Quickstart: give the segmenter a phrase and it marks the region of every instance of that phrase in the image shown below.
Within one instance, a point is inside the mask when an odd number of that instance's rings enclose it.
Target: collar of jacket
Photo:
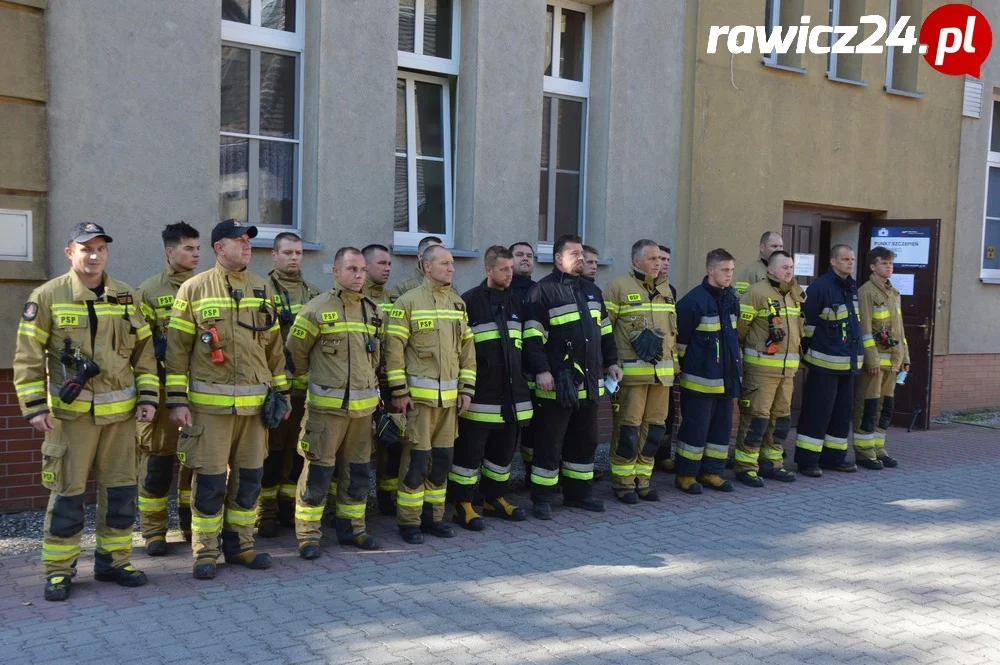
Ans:
[[[231,282],[244,283],[249,281],[249,272],[247,268],[236,271],[232,271],[227,269],[217,262],[213,268],[213,269],[224,282],[227,278]]]
[[[840,277],[836,272],[832,266],[831,267],[828,272],[828,273],[836,284],[842,288],[847,289],[852,289],[855,285],[855,281],[853,277],[849,275],[845,278]]]
[[[429,277],[425,276],[423,278],[422,287],[435,294],[445,294],[450,293],[452,289],[452,285],[450,284],[437,285],[432,282]]]
[[[535,284],[535,281],[530,277],[515,274],[512,279],[511,287],[517,287],[524,286],[529,287]]]
[[[649,289],[655,288],[657,285],[657,280],[650,276],[635,268],[633,268],[631,273],[634,279],[635,279],[641,283]]]
[[[499,289],[488,286],[486,278],[481,282],[480,287],[488,296],[491,303],[502,303],[507,302],[510,298],[510,289]]]
[[[783,283],[779,281],[774,279],[769,275],[768,275],[767,279],[771,285],[783,295],[791,291],[795,281],[794,278],[788,283]]]
[[[418,256],[417,264],[415,268],[413,278],[421,281],[426,277],[422,269],[422,260]]]
[[[760,263],[765,267],[765,269],[769,267],[769,262],[768,260],[763,258],[759,258]]]
[[[170,284],[176,287],[180,286],[194,275],[194,270],[178,271],[168,264],[165,271],[166,277]]]
[[[714,298],[719,299],[724,297],[733,291],[732,287],[726,287],[724,288],[716,287],[710,284],[707,275],[703,278],[702,285]]]
[[[371,297],[377,299],[385,298],[386,292],[385,284],[377,284],[366,278],[363,288],[363,292],[367,293]]]
[[[342,300],[346,304],[353,305],[359,303],[366,296],[361,292],[356,292],[337,286],[334,291],[334,295]]]
[[[552,270],[552,273],[560,282],[568,284],[578,284],[582,276],[577,276],[562,272],[559,268],[554,266]]]
[[[890,279],[888,279],[883,283],[873,274],[869,279],[875,286],[877,288],[884,293],[891,293],[894,289]]]
[[[96,295],[93,290],[83,284],[76,272],[70,268],[69,274],[71,281],[73,298],[74,302],[80,302],[93,301],[97,299]],[[104,299],[109,294],[108,290],[110,286],[108,276],[106,272],[102,272],[102,277],[101,282],[105,285]]]
[[[276,268],[268,273],[269,276],[275,278],[278,282],[278,283],[283,285],[287,283],[290,285],[303,285],[304,281],[301,272],[295,275],[291,275]]]

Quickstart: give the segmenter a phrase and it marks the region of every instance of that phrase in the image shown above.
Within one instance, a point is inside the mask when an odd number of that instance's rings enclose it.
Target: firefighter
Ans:
[[[756,283],[767,280],[768,274],[769,258],[774,251],[784,251],[783,239],[780,233],[772,231],[766,231],[761,237],[759,244],[759,252],[758,259],[750,264],[740,275],[733,285],[737,292],[738,296],[742,297],[750,286]]]
[[[791,426],[791,403],[794,386],[794,378],[799,366],[799,352],[803,329],[801,304],[806,297],[794,277],[794,259],[784,251],[776,250],[769,258],[767,279],[751,285],[741,298],[738,331],[743,353],[744,371],[742,395],[740,401],[740,421],[736,439],[735,458],[736,479],[749,487],[763,487],[762,477],[785,482],[795,481],[795,474],[783,468],[783,445]],[[764,459],[758,464],[760,454]]]
[[[151,328],[160,382],[160,405],[155,422],[138,424],[137,429],[139,444],[139,487],[138,504],[140,529],[145,540],[145,553],[151,556],[162,556],[168,553],[166,537],[168,516],[167,505],[169,490],[172,482],[178,430],[169,419],[169,409],[165,408],[166,393],[164,385],[166,373],[165,368],[166,338],[173,302],[179,286],[192,277],[200,259],[199,231],[182,221],[166,226],[162,232],[167,264],[164,270],[143,282],[138,289],[141,295],[140,308]],[[191,469],[180,463],[177,484],[179,526],[186,541],[191,540]]]
[[[703,486],[723,492],[733,491],[732,483],[722,477],[728,452],[732,421],[733,401],[741,395],[742,367],[737,330],[739,303],[731,284],[734,270],[734,257],[724,249],[719,248],[708,253],[706,260],[706,278],[677,303],[678,345],[682,373],[680,377],[682,419],[676,446],[675,485],[687,494],[701,494]]]
[[[449,477],[448,490],[449,500],[454,503],[453,522],[468,530],[479,531],[485,528],[482,517],[475,511],[472,503],[478,489],[483,494],[483,514],[513,521],[523,521],[526,517],[524,510],[506,500],[513,457],[521,428],[531,420],[533,413],[530,391],[522,371],[522,329],[526,319],[521,301],[510,291],[514,260],[510,251],[502,246],[493,246],[485,251],[485,281],[462,295],[474,339],[478,374],[475,395],[468,410],[460,416],[454,458]]]
[[[437,236],[430,235],[424,237],[418,242],[417,251],[417,262],[414,273],[411,277],[401,280],[395,284],[389,293],[389,300],[393,303],[400,297],[407,292],[422,285],[426,276],[423,270],[423,255],[429,247],[442,245],[443,241]]]
[[[668,414],[665,423],[665,434],[655,459],[656,464],[662,470],[671,474],[674,470],[674,460],[673,456],[674,440],[674,433],[676,418],[679,408],[679,387],[675,382],[670,388],[670,396]],[[672,299],[676,304],[677,296],[676,287],[669,280],[669,271],[671,260],[671,249],[664,245],[659,245],[660,267],[660,276],[668,281]],[[644,433],[640,432],[641,439]]]
[[[269,554],[254,549],[254,527],[267,447],[267,427],[277,425],[269,415],[265,423],[262,414],[287,405],[288,384],[278,314],[268,280],[247,270],[251,257],[250,239],[257,236],[257,229],[230,218],[214,226],[211,237],[217,265],[182,284],[175,299],[168,334],[166,389],[172,422],[181,427],[177,457],[193,470],[192,492],[193,576],[197,579],[212,579],[216,574],[220,531],[225,562],[262,570],[272,565]],[[291,412],[285,409],[282,416],[287,419]]]
[[[659,449],[666,430],[665,423],[670,404],[670,387],[673,383],[677,328],[675,304],[667,280],[660,277],[660,250],[656,242],[644,238],[633,244],[631,252],[633,270],[611,281],[603,293],[623,374],[621,388],[614,405],[614,425],[617,435],[613,441],[610,456],[612,483],[616,496],[622,503],[635,504],[640,500],[659,501],[658,492],[650,486],[655,454]],[[646,435],[640,440],[640,427]]]
[[[452,464],[458,416],[467,410],[475,391],[476,357],[472,332],[468,325],[464,302],[453,291],[454,261],[450,252],[439,244],[424,250],[420,264],[425,277],[421,286],[404,294],[395,302],[386,329],[387,379],[395,410],[406,417],[406,439],[402,450],[397,491],[397,518],[400,534],[404,541],[415,545],[423,542],[422,531],[441,538],[454,537],[454,529],[443,521],[448,475]]]
[[[261,537],[270,538],[278,535],[279,526],[295,527],[296,486],[302,467],[302,458],[296,453],[299,431],[305,408],[306,385],[302,380],[293,378],[290,383],[291,416],[268,434],[268,453],[265,458],[261,493],[257,505],[257,530]],[[272,298],[278,313],[282,338],[286,341],[294,320],[305,304],[322,293],[320,288],[307,282],[301,274],[301,262],[303,254],[303,243],[300,236],[291,232],[282,232],[275,237],[271,253],[273,268],[268,274],[269,285],[273,290]],[[296,370],[293,376],[302,376]],[[294,368],[288,367],[290,374]]]
[[[598,271],[600,258],[599,253],[596,249],[588,245],[584,245],[584,269],[581,277],[592,283],[596,283],[596,278]]]
[[[384,324],[388,319],[392,306],[387,292],[386,285],[391,275],[392,258],[388,248],[379,244],[371,244],[362,249],[366,262],[367,276],[362,290],[364,295],[380,306],[380,317]],[[395,496],[397,487],[400,458],[400,447],[386,445],[381,439],[375,438],[376,495],[379,512],[384,515],[396,515]],[[381,363],[378,369],[379,379],[383,394],[388,395],[388,389],[385,379],[385,353],[380,356]],[[384,343],[384,329],[379,331],[380,338]],[[335,483],[331,488],[335,495]]]
[[[509,245],[508,250],[512,255],[514,261],[513,272],[513,278],[509,290],[523,303],[527,302],[527,297],[530,290],[534,285],[533,274],[535,267],[535,255],[533,246],[529,243],[522,241]]]
[[[299,454],[305,459],[303,471],[298,480],[295,515],[299,554],[304,560],[320,557],[321,523],[331,484],[337,474],[336,516],[335,521],[338,542],[368,550],[380,549],[378,541],[367,533],[365,519],[372,448],[371,417],[378,405],[379,391],[376,369],[379,365],[380,347],[378,336],[382,324],[379,306],[363,293],[367,262],[361,251],[352,247],[338,249],[334,261],[335,288],[307,304],[296,318],[287,345],[296,376],[307,382],[306,414],[298,445]]]
[[[818,278],[809,286],[807,299],[802,306],[805,320],[803,343],[803,359],[808,368],[797,432],[795,459],[800,473],[810,477],[822,477],[822,469],[855,473],[857,466],[845,460],[851,426],[855,376],[864,362],[864,349],[858,314],[858,294],[854,277],[855,253],[850,246],[839,244],[830,249],[830,270]]]
[[[159,389],[151,332],[140,313],[138,296],[129,286],[108,276],[105,270],[111,238],[98,224],[86,223],[73,226],[64,252],[71,265],[69,272],[34,289],[23,308],[17,334],[12,378],[22,413],[36,431],[46,434],[42,448],[42,483],[50,492],[44,525],[42,549],[46,601],[67,600],[80,552],[86,485],[92,469],[97,483],[97,509],[95,578],[132,588],[147,583],[146,575],[131,565],[132,532],[136,514],[136,421],[147,423],[154,421]]]
[[[886,453],[885,446],[886,431],[891,422],[894,401],[893,394],[898,374],[909,371],[910,361],[907,342],[903,328],[900,292],[889,282],[893,272],[894,252],[884,247],[876,247],[868,254],[872,276],[858,291],[860,323],[864,349],[863,371],[857,377],[854,411],[854,444],[856,464],[870,470],[898,467],[898,461]]]
[[[604,368],[616,382],[622,378],[610,320],[600,291],[593,282],[584,279],[584,247],[578,235],[559,236],[553,246],[554,266],[552,272],[533,287],[529,295],[528,318],[523,337],[529,370],[536,380],[533,433],[534,444],[530,480],[533,515],[540,520],[552,519],[552,500],[562,475],[563,506],[598,512],[605,510],[603,502],[591,496],[597,438],[598,399],[604,394]]]

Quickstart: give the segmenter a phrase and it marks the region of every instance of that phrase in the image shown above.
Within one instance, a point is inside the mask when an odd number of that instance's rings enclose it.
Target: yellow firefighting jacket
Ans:
[[[622,385],[657,384],[668,386],[674,383],[677,327],[676,310],[668,280],[664,278],[655,280],[636,269],[612,280],[605,289],[603,296],[612,327],[620,365],[623,373]],[[663,330],[663,358],[655,366],[638,358],[629,339],[633,332],[656,328]]]
[[[389,292],[388,297],[390,302],[394,303],[404,294],[422,285],[424,281],[425,277],[419,262],[413,275],[396,283]],[[453,284],[450,288],[455,296],[459,296]]]
[[[751,286],[762,281],[766,281],[768,277],[767,269],[769,265],[763,260],[758,258],[744,269],[737,279],[732,285],[738,295],[742,297]]]
[[[278,312],[282,341],[287,341],[288,334],[294,320],[305,304],[322,293],[320,288],[307,282],[300,274],[291,276],[274,268],[268,275],[269,285],[273,290],[272,298]],[[290,387],[294,395],[301,396],[305,394],[306,386],[304,382],[293,377],[290,382]],[[289,377],[293,374],[289,370]]]
[[[49,412],[57,419],[75,420],[85,413],[92,413],[96,426],[122,421],[132,417],[137,403],[158,406],[159,387],[150,329],[140,312],[135,291],[127,285],[104,275],[105,292],[99,299],[72,271],[53,279],[34,290],[24,308],[19,324],[13,368],[15,390],[25,419]],[[63,382],[76,373],[75,363],[64,367],[60,361],[68,339],[70,352],[79,351],[83,357],[91,359],[100,369],[100,373],[88,380],[78,397],[71,403],[65,404],[57,397]]]
[[[189,271],[175,271],[168,265],[164,270],[144,281],[139,287],[140,309],[150,327],[154,341],[160,338],[166,338],[172,307],[178,288],[195,274],[193,270]]]
[[[805,299],[805,294],[794,278],[786,285],[767,278],[752,285],[740,299],[740,318],[737,328],[743,352],[744,367],[746,372],[773,376],[794,376],[800,364],[800,348],[804,330],[804,316],[801,310],[801,304]],[[776,309],[781,318],[780,327],[786,335],[778,344],[776,353],[767,354],[767,341],[770,330],[769,322]]]
[[[879,366],[883,369],[897,371],[910,362],[908,347],[903,327],[900,292],[891,285],[891,279],[882,285],[876,278],[872,277],[858,289],[859,313],[864,349],[864,368],[869,369]],[[875,337],[885,328],[890,337],[899,343],[894,347],[876,342]]]
[[[367,278],[361,292],[378,305],[382,313],[383,320],[388,319],[392,306],[389,294],[384,284],[376,284]]]
[[[372,415],[379,402],[379,392],[375,369],[379,366],[380,346],[377,335],[382,324],[378,305],[362,294],[337,288],[314,298],[301,310],[292,327],[286,345],[295,368],[295,377],[308,382],[306,400],[310,412],[331,413],[354,418]]]
[[[468,324],[464,301],[453,290],[451,286],[436,286],[426,279],[421,286],[406,293],[395,302],[386,326],[387,381],[393,397],[404,397],[408,395],[416,402],[436,407],[448,407],[456,405],[458,394],[473,396],[475,391],[476,359],[473,333]]]
[[[168,407],[190,406],[193,411],[210,414],[254,415],[259,413],[269,386],[285,393],[288,389],[279,323],[271,301],[273,294],[266,280],[246,270],[235,272],[216,264],[212,269],[195,276],[181,286],[174,301],[168,332],[166,391]],[[212,363],[211,329],[216,329],[224,362]],[[234,296],[240,296],[238,304]]]

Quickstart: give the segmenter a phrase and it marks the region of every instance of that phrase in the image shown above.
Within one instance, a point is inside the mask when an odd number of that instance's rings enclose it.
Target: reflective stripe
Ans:
[[[342,321],[338,321],[331,324],[321,324],[320,331],[323,334],[334,334],[356,332],[364,333],[372,335],[377,335],[379,331],[377,327],[371,324],[366,324],[362,322]]]
[[[345,408],[344,399],[347,395],[347,390],[329,388],[310,382],[308,386],[307,402],[315,406],[339,409]],[[379,399],[379,390],[376,386],[362,390],[351,390],[349,399],[346,406],[347,411],[361,411],[377,407]]]
[[[773,355],[764,354],[753,349],[745,348],[743,356],[744,363],[748,365],[794,369],[798,369],[800,362],[800,358],[799,354]]]
[[[263,405],[268,388],[267,384],[238,385],[210,383],[192,380],[190,384],[189,400],[195,404],[224,407],[251,407]]]
[[[510,476],[511,465],[501,466],[494,464],[485,459],[483,459],[481,470],[482,475],[496,482],[506,482],[509,480]]]
[[[153,513],[160,512],[167,510],[168,501],[167,497],[154,498],[150,497],[138,496],[137,499],[138,510],[141,512],[149,512]]]
[[[382,491],[387,491],[391,492],[396,491],[398,484],[398,478],[387,478],[378,480],[378,489]]]
[[[675,450],[676,454],[693,461],[700,461],[704,455],[704,448],[692,446],[683,442],[677,442]]]
[[[296,492],[297,486],[293,484],[281,484],[279,490],[279,496],[283,498],[289,498],[294,499],[296,496]]]
[[[892,354],[890,353],[879,353],[880,361],[880,366],[884,368],[892,368],[892,360],[891,362]]]
[[[225,511],[225,522],[231,525],[238,526],[252,526],[255,522],[256,518],[256,514],[255,510],[240,510],[227,508]]]
[[[758,453],[749,453],[737,448],[735,451],[735,461],[748,464],[757,464]],[[751,447],[750,444],[745,444],[747,447]]]
[[[297,502],[295,508],[295,519],[308,522],[321,522],[325,510],[325,506],[311,506],[300,503]]]
[[[619,465],[611,462],[610,468],[612,476],[629,477],[635,475],[635,463],[631,464]]]
[[[194,323],[184,320],[177,316],[173,316],[171,319],[168,327],[188,334],[193,335],[197,332]]]
[[[42,344],[46,344],[49,338],[49,334],[35,325],[22,320],[19,322],[17,334],[32,337]]]
[[[139,388],[146,387],[158,388],[159,384],[159,380],[157,376],[150,374],[140,374],[136,376],[135,383]]]
[[[815,325],[805,325],[803,335],[805,338],[809,338],[813,337],[815,330]]]
[[[673,361],[669,359],[663,360],[654,365],[650,363],[638,359],[636,360],[626,360],[622,362],[621,367],[624,376],[656,376],[659,378],[663,378],[675,375]]]
[[[313,336],[319,336],[319,327],[303,316],[296,316],[293,326],[296,327]]]
[[[687,344],[677,343],[677,353],[679,358],[683,357],[685,354],[687,346]]]
[[[874,438],[874,434],[870,433],[869,434],[855,433],[854,436],[854,447],[860,449],[871,449],[875,447]]]
[[[712,394],[725,394],[724,379],[709,379],[686,373],[682,373],[679,382],[681,387],[698,392]]]
[[[448,475],[449,480],[462,485],[475,485],[479,478],[479,469],[471,469],[453,464]]]
[[[561,472],[563,476],[567,478],[587,481],[592,480],[593,476],[594,464],[580,464],[563,461],[561,464]]]
[[[278,486],[262,488],[259,496],[260,500],[265,501],[272,501],[277,499],[278,495]]]
[[[711,458],[724,460],[728,458],[729,445],[706,443],[704,456]]]
[[[15,391],[18,398],[25,398],[30,395],[38,393],[45,393],[45,383],[42,381],[26,382],[19,385],[15,385]]]
[[[474,422],[497,423],[503,423],[504,421],[501,411],[502,407],[498,405],[482,404],[472,403],[467,411],[460,415],[461,417]]]
[[[862,337],[863,347],[867,349],[868,348],[875,348],[875,342],[871,334],[867,334]]]
[[[419,507],[423,506],[425,493],[423,489],[420,489],[415,492],[399,491],[397,493],[397,506],[410,507]]]
[[[362,519],[365,517],[366,507],[366,503],[352,504],[338,503],[336,507],[336,516],[340,518],[351,519]]]
[[[399,337],[407,340],[410,336],[410,330],[406,327],[395,324],[389,324],[386,328],[386,333],[387,335]]]
[[[428,319],[443,320],[465,320],[465,312],[460,310],[450,309],[418,310],[417,309],[410,311],[410,320]]]
[[[876,306],[873,308],[872,317],[873,320],[882,320],[889,319],[891,315],[888,307],[882,307]]]
[[[409,388],[410,395],[414,398],[436,400],[440,397],[441,401],[456,400],[458,396],[458,379],[442,381],[421,377],[411,376],[406,377]]]
[[[806,436],[801,434],[797,434],[796,443],[796,447],[812,452],[821,453],[823,446],[823,441],[824,440]]]
[[[178,507],[190,507],[192,493],[191,490],[178,490]]]
[[[446,491],[445,487],[440,489],[425,489],[424,494],[424,503],[433,504],[441,504],[445,503],[446,495]]]
[[[638,462],[635,465],[635,475],[639,477],[651,477],[653,470],[653,464],[645,464]]]
[[[830,321],[843,320],[848,318],[848,312],[845,305],[840,305],[837,312],[828,307],[823,309],[819,314],[819,318],[825,320]]]
[[[181,374],[167,374],[166,376],[165,385],[172,387],[181,387],[186,393],[188,384],[188,379],[187,375]]]
[[[834,437],[827,435],[824,440],[823,444],[825,448],[829,448],[835,450],[841,450],[846,451],[848,447],[848,439],[844,438]]]
[[[120,536],[103,536],[98,533],[96,537],[97,543],[97,550],[105,552],[127,551],[131,549],[132,545],[132,534]]]
[[[835,356],[822,353],[811,348],[806,351],[805,357],[805,361],[815,366],[838,371],[845,371],[851,369],[851,356]]]
[[[81,552],[80,544],[71,545],[67,545],[55,543],[43,542],[42,547],[42,561],[64,561],[78,557]]]
[[[528,400],[527,402],[521,402],[515,403],[515,416],[518,421],[530,421],[533,417],[533,404]]]
[[[544,469],[533,465],[531,471],[531,482],[541,486],[555,486],[558,482],[559,470]]]
[[[338,492],[338,485],[336,480],[330,482],[328,489],[328,496],[335,498]]]
[[[700,317],[699,325],[694,329],[698,331],[721,331],[721,324],[719,316],[713,316],[711,317]]]
[[[783,459],[783,449],[764,448],[762,452],[766,460],[775,461]]]

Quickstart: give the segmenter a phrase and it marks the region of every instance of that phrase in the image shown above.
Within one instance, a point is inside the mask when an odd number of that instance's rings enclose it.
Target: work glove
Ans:
[[[576,410],[579,405],[576,382],[574,380],[574,371],[568,368],[565,368],[558,371],[555,377],[555,383],[556,401],[558,408]]]
[[[388,413],[383,410],[379,410],[375,412],[373,421],[374,425],[374,435],[387,446],[400,446],[406,435],[406,416],[403,414],[392,414]]]
[[[100,373],[100,367],[92,360],[88,359],[84,359],[77,364],[77,370],[74,375],[66,379],[59,389],[59,400],[66,404],[71,404],[81,393],[85,384],[92,378]]]
[[[635,331],[630,334],[629,339],[638,357],[642,360],[651,364],[655,364],[661,361],[663,357],[663,340],[666,334],[661,329],[657,328],[647,329],[639,331]]]
[[[286,412],[290,410],[290,406],[286,396],[269,388],[265,398],[263,406],[261,410],[261,418],[266,428],[271,429],[277,428],[282,421]]]

